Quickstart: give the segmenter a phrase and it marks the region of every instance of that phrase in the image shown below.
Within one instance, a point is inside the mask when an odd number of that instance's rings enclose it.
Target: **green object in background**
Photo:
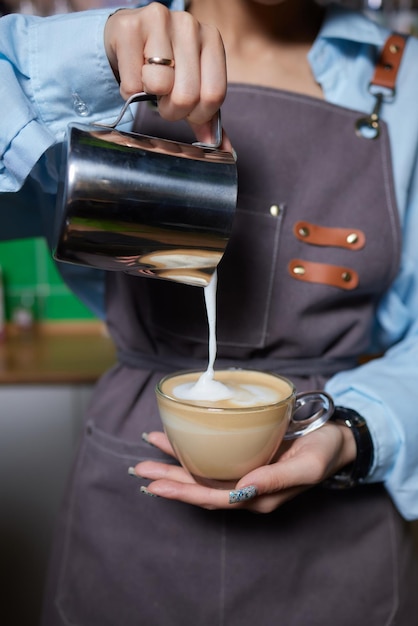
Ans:
[[[94,315],[70,290],[65,284],[57,270],[46,243],[42,238],[31,238],[0,243],[0,266],[3,276],[6,321],[11,321],[16,310],[22,307],[30,309],[36,321],[72,321],[96,319]]]

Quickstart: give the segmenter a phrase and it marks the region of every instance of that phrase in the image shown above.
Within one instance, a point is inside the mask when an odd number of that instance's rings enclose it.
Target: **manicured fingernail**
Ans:
[[[236,151],[234,151],[236,150],[232,148],[231,153],[232,151],[232,155],[235,161],[236,162],[237,162],[238,156]]]
[[[141,436],[142,440],[148,444],[152,446],[153,446],[149,439],[148,433],[144,432],[143,432]]]
[[[150,492],[146,487],[142,486],[141,485],[140,492],[143,494],[152,497],[158,498],[159,496],[155,494]]]
[[[229,503],[232,504],[248,500],[253,498],[257,496],[258,492],[257,488],[252,485],[251,486],[245,487],[241,489],[235,490],[230,491],[229,496]]]
[[[136,474],[135,469],[134,467],[129,467],[128,469],[128,473],[131,477],[132,476],[136,478],[138,478],[140,477]]]

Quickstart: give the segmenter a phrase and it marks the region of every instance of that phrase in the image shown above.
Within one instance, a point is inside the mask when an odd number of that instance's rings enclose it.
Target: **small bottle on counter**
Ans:
[[[22,295],[20,304],[14,309],[12,316],[12,322],[19,333],[25,335],[29,335],[32,333],[34,326],[33,303],[34,298],[31,293]]]

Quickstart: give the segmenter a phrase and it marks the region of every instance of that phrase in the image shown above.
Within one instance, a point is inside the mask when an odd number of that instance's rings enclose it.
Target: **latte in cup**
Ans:
[[[232,369],[215,371],[213,380],[219,384],[215,394],[217,399],[209,400],[196,398],[196,384],[202,376],[202,372],[180,372],[165,377],[158,385],[156,391],[159,410],[165,431],[180,462],[199,483],[222,488],[229,488],[248,472],[271,461],[286,433],[294,408],[296,394],[293,384],[285,378],[275,374],[249,370]]]
[[[284,438],[291,439],[302,436],[323,425],[333,413],[333,399],[323,391],[297,393],[291,381],[273,373],[242,369],[214,370],[216,354],[216,296],[217,270],[204,290],[209,326],[209,363],[205,372],[198,371],[178,372],[167,376],[156,386],[156,395],[161,418],[165,431],[177,457],[185,469],[200,483],[208,486],[227,489],[234,486],[239,479],[252,470],[269,463],[273,458]],[[295,412],[308,404],[315,407],[313,414],[303,419],[295,418]]]

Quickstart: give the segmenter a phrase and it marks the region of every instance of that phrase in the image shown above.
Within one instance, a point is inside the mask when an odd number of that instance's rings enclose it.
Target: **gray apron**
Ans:
[[[57,538],[43,626],[272,626],[417,626],[418,620],[417,583],[409,534],[381,484],[341,493],[315,487],[269,515],[257,515],[242,511],[209,511],[172,501],[140,495],[140,481],[128,476],[127,467],[147,458],[175,462],[141,440],[141,433],[161,428],[153,387],[164,372],[186,367],[207,367],[208,333],[202,289],[114,272],[108,278],[108,323],[119,352],[119,363],[101,379],[94,395]],[[394,195],[387,128],[376,142],[357,137],[353,129],[359,114],[315,99],[265,88],[231,85],[222,113],[224,125],[238,153],[239,201],[233,236],[219,267],[218,314],[218,368],[224,365],[248,366],[277,371],[292,378],[298,389],[321,388],[334,372],[352,367],[369,348],[376,306],[399,270],[400,231]],[[164,124],[155,110],[140,106],[137,123],[140,132],[189,140],[187,126]]]

